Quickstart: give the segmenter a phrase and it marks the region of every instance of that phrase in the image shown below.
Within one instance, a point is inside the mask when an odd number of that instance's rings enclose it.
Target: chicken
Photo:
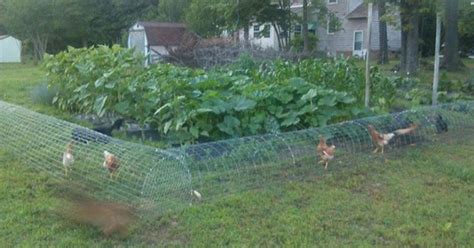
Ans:
[[[202,197],[201,193],[196,190],[193,190],[192,192],[192,196],[193,195],[199,200],[203,199],[202,198]]]
[[[411,125],[407,128],[399,129],[394,131],[395,134],[398,135],[404,135],[412,133],[418,128],[418,125],[416,124],[409,124]]]
[[[68,172],[71,166],[73,165],[74,161],[74,157],[72,153],[73,145],[73,143],[71,142],[67,144],[66,149],[63,154],[62,163],[64,167],[65,172],[65,176],[68,176]]]
[[[318,163],[323,163],[325,164],[325,168],[326,170],[329,162],[329,161],[333,159],[334,157],[336,147],[334,145],[330,146],[329,147],[323,137],[320,136],[320,141],[316,148],[317,154],[319,157],[320,155],[321,161]]]
[[[320,139],[319,144],[318,144],[316,149],[318,156],[321,156],[323,154],[323,150],[329,147],[327,146],[326,142],[322,136],[320,136]]]
[[[390,140],[394,138],[395,136],[400,135],[404,135],[409,134],[415,131],[418,126],[417,124],[411,124],[408,128],[398,129],[393,132],[389,133],[379,133],[372,125],[368,125],[368,129],[373,143],[375,144],[376,148],[372,153],[376,153],[380,148],[382,155],[384,152],[384,147],[389,144]]]
[[[80,142],[86,144],[90,142],[94,142],[102,144],[108,144],[111,140],[110,136],[112,136],[112,131],[120,129],[123,124],[125,120],[123,119],[118,119],[111,124],[112,125],[97,126],[91,129],[80,127],[74,128],[72,131],[72,139],[76,141],[76,142]]]
[[[113,179],[114,175],[116,178],[117,174],[116,174],[119,167],[119,162],[116,156],[113,154],[107,151],[104,151],[104,158],[103,167],[104,167],[108,169],[110,178]]]

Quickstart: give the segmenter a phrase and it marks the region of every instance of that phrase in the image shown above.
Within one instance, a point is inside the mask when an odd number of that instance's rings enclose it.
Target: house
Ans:
[[[249,29],[249,44],[260,47],[264,49],[272,48],[273,49],[278,49],[279,47],[278,42],[277,31],[268,23],[263,24],[259,24],[255,23]],[[243,29],[238,32],[239,41],[245,41],[244,35],[244,31]]]
[[[0,63],[20,63],[21,61],[21,54],[22,46],[21,41],[9,35],[0,35]]]
[[[364,56],[367,50],[367,27],[368,9],[363,0],[324,0],[328,9],[335,15],[340,23],[340,27],[338,29],[334,22],[320,23],[317,20],[317,13],[309,13],[308,28],[309,33],[315,34],[318,38],[317,50],[322,51],[331,56],[342,54],[346,56]],[[249,40],[251,44],[266,48],[278,49],[278,41],[275,29],[268,24],[255,24],[250,27]],[[371,25],[371,50],[375,55],[380,50],[379,43],[379,31],[378,8],[374,6],[373,11],[373,19]],[[401,46],[401,31],[392,26],[388,25],[387,30],[388,44],[389,51],[395,52],[400,50]],[[302,15],[302,0],[294,0],[291,9],[295,14]],[[292,29],[292,37],[302,34],[302,25],[296,24]],[[244,41],[242,29],[239,33],[239,40]]]
[[[136,51],[142,53],[146,58],[145,64],[155,63],[155,62],[160,60],[165,56],[169,55],[170,51],[178,48],[183,40],[186,34],[188,34],[185,24],[177,23],[144,22],[136,22],[129,30],[128,41],[127,43],[129,48],[135,48]]]
[[[367,49],[367,30],[368,8],[363,0],[327,0],[327,8],[337,16],[341,24],[341,28],[336,31],[331,23],[324,25],[320,25],[317,32],[319,39],[318,46],[318,50],[326,52],[331,55],[343,54],[347,56],[363,56]],[[378,8],[374,6],[372,15],[371,32],[371,45],[370,49],[374,55],[380,50],[379,41],[379,23]],[[395,27],[388,25],[387,29],[388,47],[389,51],[394,52],[399,51],[401,47],[401,31]]]

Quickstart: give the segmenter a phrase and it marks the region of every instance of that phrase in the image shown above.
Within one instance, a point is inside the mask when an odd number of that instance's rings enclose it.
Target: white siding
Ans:
[[[278,50],[279,49],[278,44],[278,40],[276,32],[274,28],[270,24],[270,37],[267,38],[263,37],[254,37],[254,27],[253,25],[249,27],[249,42],[253,45],[266,49],[270,48]],[[239,34],[239,39],[242,43],[244,40],[244,31],[240,29]],[[265,23],[264,25],[260,25],[260,30],[264,29]]]
[[[4,35],[2,39],[2,37],[0,37],[0,63],[20,63],[21,61],[21,41],[18,40],[11,36],[6,37]]]
[[[361,2],[358,0],[339,0],[338,5],[328,5],[329,9],[335,12],[341,22],[341,30],[333,34],[327,34],[326,25],[319,27],[318,32],[319,41],[318,45],[318,49],[327,53],[328,54],[333,56],[339,53],[351,54],[353,47],[354,31],[361,30],[364,32],[364,41],[366,41],[367,29],[367,18],[353,19],[347,19],[346,16],[350,13],[349,9],[356,8],[352,4]],[[373,13],[373,20],[371,24],[372,33],[371,38],[371,50],[378,51],[380,47],[379,44],[379,31],[378,10],[376,6],[374,6]],[[388,45],[390,51],[398,51],[401,46],[401,32],[392,26],[388,26]],[[363,49],[366,49],[366,42],[364,42]]]

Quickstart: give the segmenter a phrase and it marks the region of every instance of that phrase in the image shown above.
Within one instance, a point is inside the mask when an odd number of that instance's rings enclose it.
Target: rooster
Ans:
[[[372,153],[376,153],[380,148],[382,155],[384,152],[384,146],[388,145],[391,139],[398,135],[404,135],[409,134],[413,132],[417,129],[418,125],[414,124],[411,124],[408,128],[398,129],[393,132],[389,133],[379,133],[372,125],[368,125],[368,129],[373,143],[375,144],[376,148]]]
[[[325,168],[326,170],[329,162],[329,161],[333,159],[334,157],[336,147],[334,145],[330,146],[329,147],[323,137],[320,136],[320,141],[316,148],[316,150],[319,157],[320,155],[321,161],[318,163],[324,163],[325,165],[324,169]]]
[[[64,167],[65,172],[65,176],[68,176],[68,172],[69,168],[73,165],[74,161],[74,157],[72,153],[73,143],[71,142],[67,144],[65,152],[63,154],[62,163]]]
[[[103,167],[104,167],[108,169],[110,178],[113,179],[114,176],[116,176],[116,173],[119,167],[119,162],[116,156],[113,154],[107,151],[104,151],[104,158]]]

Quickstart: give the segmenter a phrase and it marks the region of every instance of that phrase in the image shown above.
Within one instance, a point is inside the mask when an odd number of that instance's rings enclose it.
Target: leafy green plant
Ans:
[[[362,106],[364,83],[362,72],[349,59],[319,60],[305,60],[298,62],[290,62],[281,60],[268,62],[256,62],[248,57],[242,57],[238,63],[228,67],[207,71],[185,68],[167,64],[158,64],[145,68],[141,64],[141,59],[134,56],[133,51],[116,46],[110,47],[101,46],[97,47],[77,49],[71,48],[55,56],[47,56],[44,67],[48,72],[49,85],[58,87],[59,91],[53,101],[62,109],[102,115],[106,112],[115,112],[137,121],[142,125],[148,124],[157,129],[161,136],[174,143],[194,142],[201,140],[215,140],[225,138],[279,132],[326,125],[331,123],[350,119],[364,112]],[[377,69],[372,69],[374,98],[379,99],[375,103],[384,109],[392,101],[394,94],[393,82],[380,74]]]

